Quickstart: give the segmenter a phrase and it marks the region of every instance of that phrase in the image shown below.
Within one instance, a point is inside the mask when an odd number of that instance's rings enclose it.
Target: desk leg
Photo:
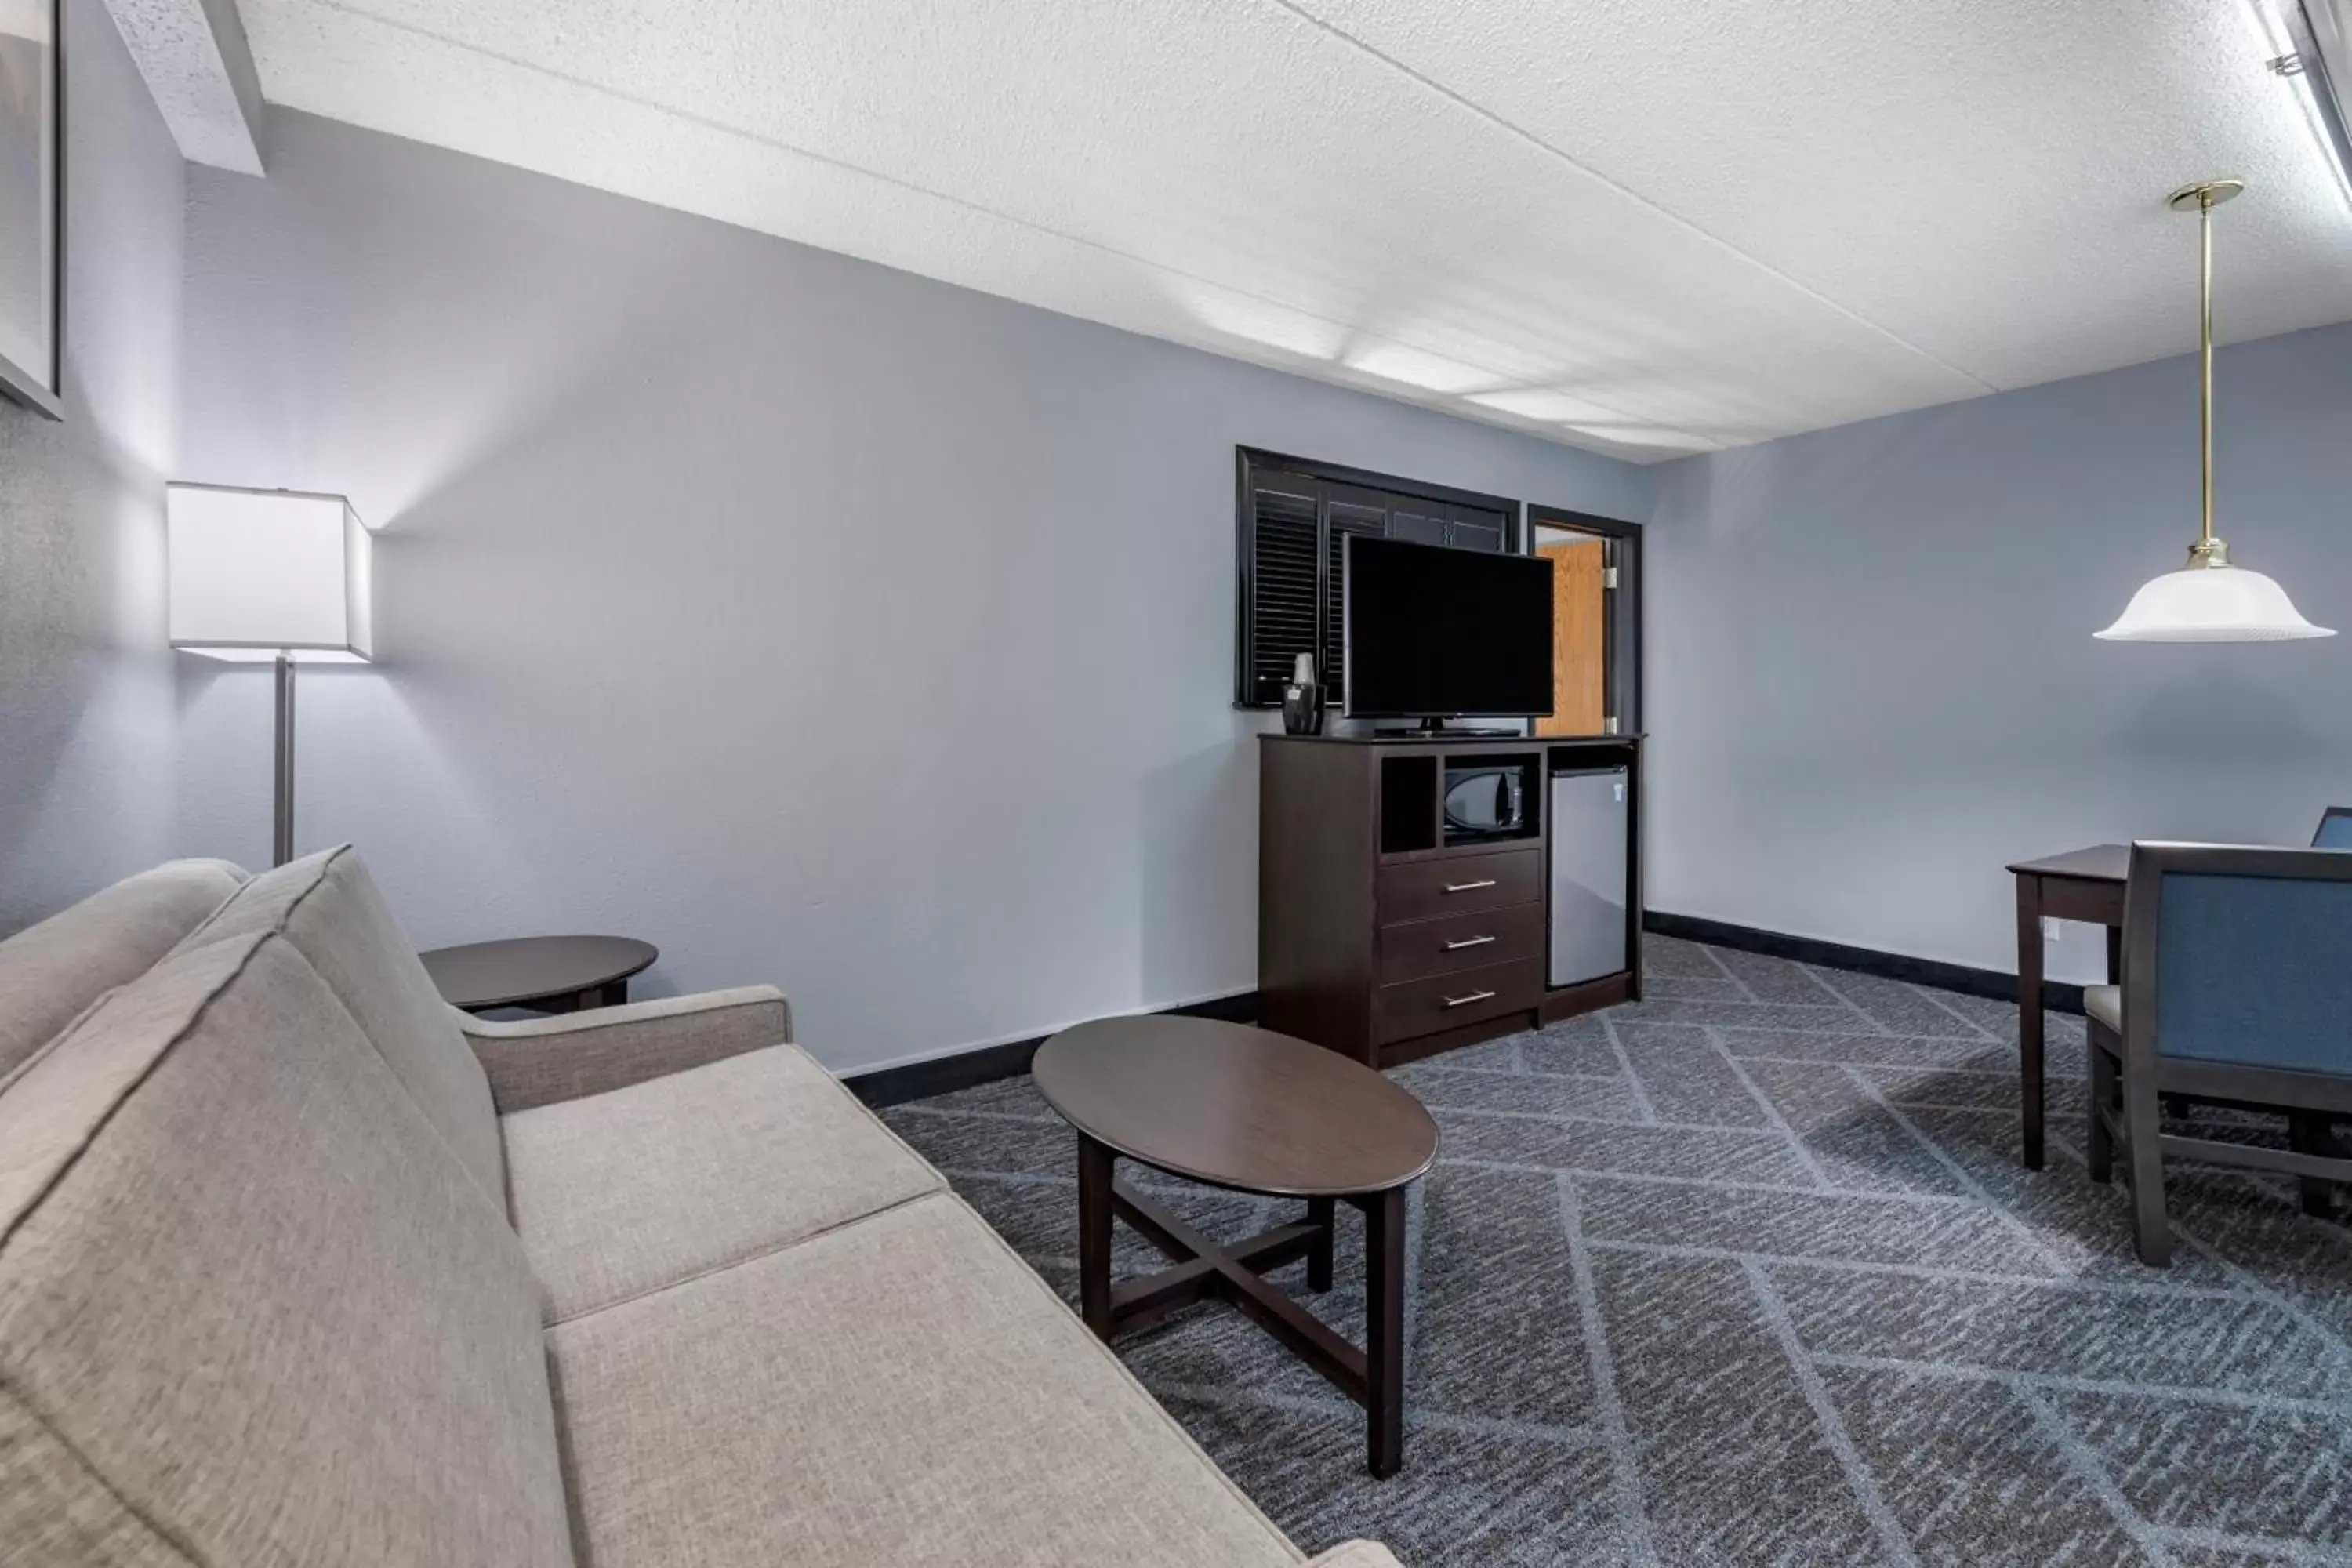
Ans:
[[[2042,904],[2040,877],[2022,873],[2016,876],[2018,933],[2019,1040],[2021,1072],[2022,1163],[2027,1169],[2041,1170],[2044,1163],[2044,1115],[2043,1094],[2044,1059],[2042,995],[2043,948],[2041,928]]]

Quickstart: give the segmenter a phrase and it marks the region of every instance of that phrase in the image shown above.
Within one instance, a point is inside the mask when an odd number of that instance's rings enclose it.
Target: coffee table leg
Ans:
[[[1308,1198],[1307,1221],[1320,1227],[1321,1233],[1307,1256],[1307,1284],[1310,1291],[1322,1292],[1332,1288],[1336,1200],[1329,1197]]]
[[[1391,1477],[1401,1468],[1403,1436],[1403,1317],[1406,1212],[1403,1189],[1394,1188],[1365,1199],[1368,1294],[1366,1353],[1369,1467],[1374,1477]]]
[[[1078,1139],[1080,1312],[1087,1326],[1107,1343],[1112,1336],[1110,1262],[1112,1247],[1114,1155],[1107,1146],[1080,1131]]]

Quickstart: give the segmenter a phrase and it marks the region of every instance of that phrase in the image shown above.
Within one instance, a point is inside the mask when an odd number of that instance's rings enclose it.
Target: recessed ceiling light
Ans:
[[[1337,358],[1346,331],[1340,324],[1213,284],[1172,278],[1166,281],[1171,294],[1187,313],[1210,331],[1223,338],[1244,340],[1287,353],[1326,363]]]
[[[1528,419],[1553,423],[1566,423],[1608,416],[1609,411],[1600,409],[1588,401],[1559,390],[1526,389],[1472,395],[1466,401]]]
[[[1347,356],[1346,363],[1352,368],[1376,377],[1444,395],[1459,395],[1482,386],[1488,386],[1504,378],[1492,373],[1397,342],[1374,342]]]

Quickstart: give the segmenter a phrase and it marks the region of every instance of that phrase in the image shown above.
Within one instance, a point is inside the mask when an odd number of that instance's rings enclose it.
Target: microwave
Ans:
[[[1516,763],[1503,765],[1467,765],[1444,769],[1444,818],[1449,837],[1521,835],[1526,829],[1529,804],[1526,797],[1524,767]]]

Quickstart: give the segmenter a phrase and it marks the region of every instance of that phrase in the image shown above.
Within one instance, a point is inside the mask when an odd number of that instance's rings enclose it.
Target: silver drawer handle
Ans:
[[[1455,884],[1445,884],[1443,890],[1446,895],[1496,887],[1496,879],[1489,879]]]
[[[1481,935],[1472,938],[1443,942],[1444,951],[1451,952],[1489,944],[1498,940],[1495,935]]]
[[[1443,1005],[1446,1010],[1470,1005],[1495,997],[1497,994],[1491,990],[1482,990],[1459,997],[1450,997],[1444,999]]]

